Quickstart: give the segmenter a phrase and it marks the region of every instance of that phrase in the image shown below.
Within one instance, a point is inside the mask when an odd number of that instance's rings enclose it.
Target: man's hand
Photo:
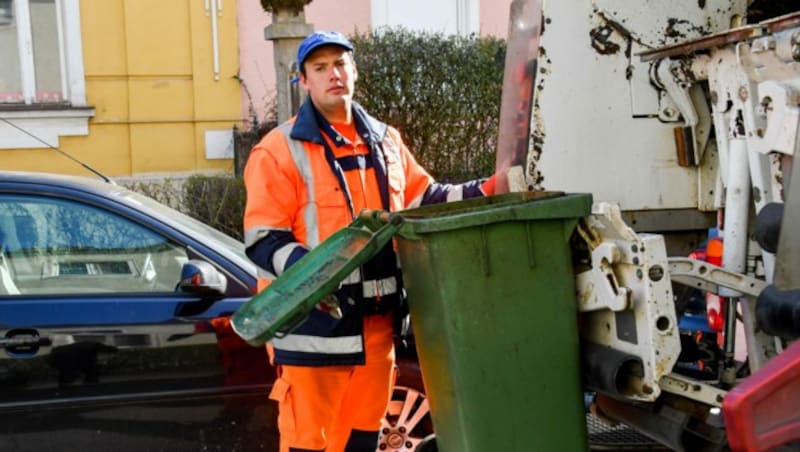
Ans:
[[[480,188],[485,196],[491,196],[495,194],[495,190],[496,184],[497,174],[494,174],[487,179],[487,180],[482,183]]]
[[[517,165],[511,167],[504,171],[496,172],[483,182],[480,187],[485,196],[497,195],[509,192],[523,192],[528,190],[523,167]],[[506,191],[500,191],[504,189]]]
[[[324,297],[315,307],[319,310],[328,314],[332,317],[338,320],[342,318],[343,315],[338,298],[333,294],[329,294]]]

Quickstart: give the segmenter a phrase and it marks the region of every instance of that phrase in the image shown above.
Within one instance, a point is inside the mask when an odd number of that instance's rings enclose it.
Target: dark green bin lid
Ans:
[[[266,288],[243,305],[232,315],[231,322],[234,331],[251,345],[259,345],[288,332],[303,322],[309,313],[323,297],[337,290],[343,280],[380,251],[395,233],[402,218],[379,211],[365,211],[350,225],[335,233],[300,259]]]

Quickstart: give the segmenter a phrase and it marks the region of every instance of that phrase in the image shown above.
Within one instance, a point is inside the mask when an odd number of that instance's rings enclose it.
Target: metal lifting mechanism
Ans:
[[[582,315],[581,335],[584,342],[584,379],[590,388],[635,400],[653,401],[661,394],[660,381],[673,367],[681,350],[676,315],[673,305],[665,246],[660,235],[638,235],[623,222],[618,205],[598,203],[593,206],[592,215],[584,219],[577,228],[579,234],[588,246],[591,258],[591,268],[577,275],[576,284],[579,311]]]
[[[637,234],[623,222],[618,205],[596,202],[592,214],[579,224],[577,231],[590,250],[591,268],[576,275],[576,296],[583,323],[581,334],[584,341],[585,379],[590,388],[639,401],[655,401],[663,390],[719,408],[727,391],[671,373],[681,349],[671,283],[677,283],[716,293],[723,288],[736,291],[752,306],[767,285],[765,281],[727,270],[700,260],[687,258],[667,258],[663,237],[656,234]],[[749,347],[760,351],[761,362],[775,355],[772,339],[755,333],[753,324],[747,336]]]

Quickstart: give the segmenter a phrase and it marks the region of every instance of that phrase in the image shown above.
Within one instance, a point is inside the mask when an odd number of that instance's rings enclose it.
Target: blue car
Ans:
[[[257,268],[246,257],[242,243],[166,206],[102,179],[0,171],[0,438],[0,451],[74,450],[163,451],[222,450],[226,451],[277,450],[276,408],[266,396],[275,377],[263,347],[250,347],[231,331],[228,316],[255,293]],[[407,359],[400,358],[400,379],[384,425],[381,450],[410,450],[431,430],[418,369],[411,349]]]

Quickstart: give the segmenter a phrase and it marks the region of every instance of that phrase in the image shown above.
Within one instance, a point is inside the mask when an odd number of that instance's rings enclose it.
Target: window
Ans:
[[[22,103],[27,104],[68,102],[83,105],[85,100],[82,92],[69,93],[70,72],[74,63],[67,60],[66,46],[71,45],[69,36],[75,23],[68,23],[72,14],[65,9],[74,7],[71,1],[57,0],[0,0],[0,59],[7,63],[0,66],[0,103]]]
[[[0,0],[0,26],[7,25],[11,25],[13,16],[11,6],[11,0]]]
[[[406,0],[402,1],[392,0],[372,0],[372,22],[374,30],[384,26],[393,27],[401,26],[409,30],[435,32],[465,36],[475,33],[479,33],[479,0]]]
[[[27,196],[10,196],[0,199],[0,265],[2,276],[0,295],[24,295],[37,294],[173,292],[179,280],[182,266],[189,258],[183,247],[140,225],[110,212],[90,206],[68,201]]]
[[[50,145],[57,146],[59,135],[88,135],[88,119],[95,112],[86,106],[86,100],[81,36],[79,0],[0,0],[0,97],[0,148],[42,148],[44,144],[9,124],[13,124],[33,134]]]

